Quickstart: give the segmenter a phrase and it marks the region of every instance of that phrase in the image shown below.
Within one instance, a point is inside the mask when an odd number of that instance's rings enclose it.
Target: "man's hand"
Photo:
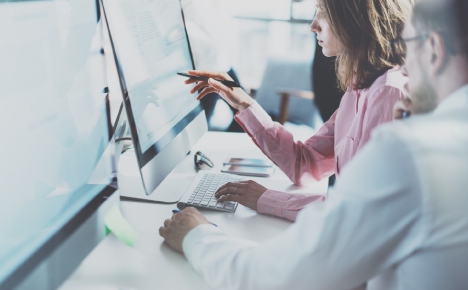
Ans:
[[[268,189],[261,185],[251,180],[234,183],[230,182],[220,187],[215,194],[215,196],[220,202],[229,201],[234,201],[252,209],[257,210],[257,203],[260,197]]]
[[[393,111],[393,119],[396,120],[402,119],[410,115],[412,111],[412,103],[410,99],[406,97],[403,99],[399,99],[394,106]]]
[[[168,219],[164,221],[164,225],[159,229],[159,234],[164,238],[166,243],[172,248],[177,251],[183,252],[182,245],[184,239],[188,232],[197,226],[203,224],[210,224],[210,222],[196,209],[192,207],[187,207],[182,211],[173,215],[172,219]]]

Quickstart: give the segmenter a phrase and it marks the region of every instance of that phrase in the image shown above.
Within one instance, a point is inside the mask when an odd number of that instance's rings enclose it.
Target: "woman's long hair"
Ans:
[[[318,0],[319,7],[328,16],[333,32],[343,46],[337,58],[336,67],[340,88],[344,90],[348,88],[355,89],[365,89],[370,87],[375,80],[387,70],[396,65],[396,58],[403,59],[405,52],[403,48],[397,49],[399,55],[392,55],[392,50],[389,41],[400,36],[414,4],[414,0]]]

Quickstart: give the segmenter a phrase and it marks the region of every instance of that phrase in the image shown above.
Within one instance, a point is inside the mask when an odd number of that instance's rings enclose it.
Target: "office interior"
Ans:
[[[7,40],[0,48],[0,89],[2,128],[5,133],[0,158],[4,166],[0,180],[0,233],[2,237],[0,256],[0,289],[214,289],[191,266],[185,257],[166,244],[158,231],[165,220],[185,207],[196,206],[212,224],[229,235],[264,244],[272,241],[291,227],[291,220],[259,213],[239,203],[200,199],[195,206],[194,194],[205,180],[221,180],[215,190],[224,183],[252,180],[269,189],[298,195],[327,197],[335,181],[335,175],[299,185],[275,163],[271,161],[234,118],[239,113],[217,94],[212,93],[199,102],[175,72],[195,69],[219,71],[230,75],[266,112],[271,118],[292,133],[293,140],[304,142],[320,130],[339,106],[343,91],[338,88],[333,59],[325,59],[310,26],[316,14],[316,0],[28,0],[0,1],[0,36]],[[251,159],[266,165],[250,165],[251,172],[225,171],[231,158]],[[318,99],[316,92],[328,92],[334,98]]]
[[[128,280],[119,282],[118,268],[106,283],[106,273],[100,273],[97,281],[92,277],[81,280],[82,271],[111,268],[92,259],[105,260],[120,253],[120,246],[135,250],[134,240],[123,242],[112,229],[120,221],[130,227],[146,250],[150,240],[155,238],[153,230],[149,240],[142,238],[138,228],[149,221],[148,228],[156,229],[157,223],[172,211],[197,174],[193,159],[196,151],[203,151],[213,160],[217,173],[221,169],[223,160],[229,157],[266,158],[248,139],[245,133],[228,132],[234,115],[225,102],[218,100],[211,124],[207,123],[204,113],[199,113],[188,129],[191,141],[177,141],[185,147],[165,161],[159,160],[156,165],[174,163],[164,172],[157,172],[145,180],[137,163],[131,129],[124,101],[126,91],[120,58],[115,52],[116,38],[112,39],[102,1],[58,1],[1,1],[3,37],[8,40],[2,48],[2,72],[5,116],[14,126],[5,131],[5,138],[15,140],[6,146],[2,158],[5,164],[17,164],[14,170],[4,171],[3,187],[5,192],[12,190],[30,171],[34,173],[14,197],[3,195],[3,213],[16,221],[2,224],[2,235],[7,236],[1,260],[0,289],[98,289],[118,287],[140,280],[134,288],[152,288],[153,280],[145,269]],[[306,71],[302,88],[294,80],[294,70],[287,78],[283,75],[285,89],[311,91],[310,68],[316,41],[308,28],[316,7],[313,1],[279,1],[273,4],[259,1],[253,5],[246,2],[224,1],[218,4],[231,19],[230,31],[220,29],[233,41],[228,54],[220,54],[236,73],[245,91],[253,96],[277,89],[269,86],[279,78],[262,80],[269,60],[280,60],[280,65],[295,67],[299,73]],[[294,119],[289,125],[298,131],[297,138],[306,139],[316,124]],[[194,44],[212,46],[211,50],[223,49],[212,39],[196,40],[197,27],[190,27],[190,19],[186,19],[188,30],[193,29],[194,35],[186,34]],[[143,207],[134,212],[159,213],[157,219],[141,216],[134,222],[123,205]],[[200,278],[188,272],[189,278],[178,286],[201,289],[208,287]],[[176,274],[183,261],[176,257],[173,269],[167,272],[164,264],[154,266],[161,269],[158,280]],[[276,167],[275,177],[257,179],[275,181],[280,189],[292,186]],[[111,256],[98,258],[101,253],[93,254],[107,240],[113,244]],[[274,91],[271,115],[278,119],[281,95]],[[326,192],[326,184],[322,182],[309,188],[296,188],[297,192]],[[200,1],[193,10],[199,14],[211,1]],[[160,242],[158,257],[173,253]],[[180,1],[160,1],[174,11]],[[32,150],[25,147],[32,134],[37,146]],[[313,100],[305,99],[309,111],[316,115]],[[182,14],[176,8],[175,20],[182,29]],[[238,218],[251,218],[252,212],[245,209]],[[277,234],[274,224],[266,236]],[[155,192],[148,191],[149,183],[155,183]],[[86,267],[88,258],[97,268]],[[162,283],[158,285],[174,284],[171,278]],[[289,223],[279,222],[279,228],[285,228]],[[232,210],[228,217],[227,223],[232,223]],[[217,24],[213,21],[201,24],[208,26]],[[23,103],[29,103],[26,110],[20,108]],[[218,10],[206,10],[214,16]],[[136,249],[134,258],[142,258]],[[294,115],[294,102],[289,110]],[[304,6],[309,12],[301,15]],[[118,258],[128,267],[127,260]],[[262,9],[267,3],[270,9]],[[12,116],[8,112],[20,112]],[[186,52],[185,60],[190,61]]]

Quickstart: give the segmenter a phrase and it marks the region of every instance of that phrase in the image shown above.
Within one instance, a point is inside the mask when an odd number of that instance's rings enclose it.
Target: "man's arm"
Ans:
[[[424,236],[421,225],[421,195],[418,178],[411,156],[404,143],[387,131],[386,135],[380,134],[344,169],[337,185],[331,192],[326,202],[311,205],[300,213],[297,222],[279,237],[265,244],[258,244],[224,235],[217,229],[208,225],[199,226],[189,232],[182,243],[185,255],[196,271],[200,273],[210,285],[218,289],[343,289],[355,287],[370,279],[380,272],[393,266],[411,254],[422,243]]]

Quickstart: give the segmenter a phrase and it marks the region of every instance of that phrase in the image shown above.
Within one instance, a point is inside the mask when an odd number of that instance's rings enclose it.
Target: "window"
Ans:
[[[258,88],[267,62],[270,57],[290,56],[312,60],[315,48],[315,35],[309,31],[309,27],[315,12],[316,0],[224,0],[236,21],[238,30],[238,45],[234,63],[234,67],[238,73],[241,83],[247,90]]]
[[[228,5],[234,16],[241,18],[259,19],[268,20],[299,21],[303,20],[310,21],[312,18],[315,11],[316,0],[233,0],[235,1],[226,0]]]

